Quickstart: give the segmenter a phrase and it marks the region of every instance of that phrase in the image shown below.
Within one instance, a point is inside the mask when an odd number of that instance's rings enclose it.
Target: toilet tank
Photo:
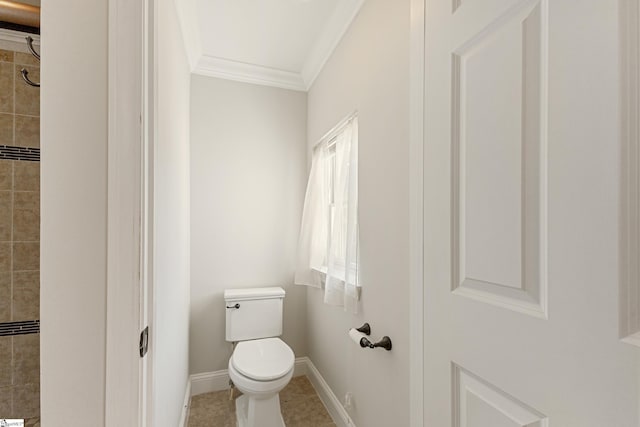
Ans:
[[[226,319],[226,341],[233,342],[278,336],[282,335],[283,315],[283,300],[286,292],[280,287],[264,288],[230,289],[224,292]]]

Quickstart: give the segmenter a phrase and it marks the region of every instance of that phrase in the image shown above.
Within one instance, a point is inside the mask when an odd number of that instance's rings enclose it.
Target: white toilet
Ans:
[[[285,427],[280,408],[279,393],[289,382],[293,375],[295,357],[291,348],[278,337],[282,334],[284,289],[278,287],[229,290],[225,290],[224,295],[226,306],[226,340],[237,344],[229,361],[228,368],[230,378],[243,395],[236,400],[237,426],[242,427]]]

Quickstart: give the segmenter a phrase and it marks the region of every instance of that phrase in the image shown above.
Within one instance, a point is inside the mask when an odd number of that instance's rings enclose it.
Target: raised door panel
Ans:
[[[547,67],[546,54],[546,1],[523,2],[494,21],[454,50],[452,60],[452,200],[453,215],[452,236],[452,291],[461,295],[540,317],[547,317],[546,230],[546,119],[547,115],[546,76]]]
[[[452,368],[453,410],[453,427],[548,427],[548,418],[541,413],[484,380],[457,365],[453,364]]]

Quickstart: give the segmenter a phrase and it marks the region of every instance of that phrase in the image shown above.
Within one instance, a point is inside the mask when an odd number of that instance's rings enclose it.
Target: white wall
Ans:
[[[345,314],[342,309],[322,304],[322,291],[310,288],[307,299],[309,356],[340,400],[349,391],[353,393],[354,407],[349,412],[357,426],[405,426],[409,424],[408,392],[409,388],[408,314],[409,308],[409,94],[409,1],[368,0],[308,94],[308,125],[309,147],[315,144],[322,135],[353,110],[359,111],[359,208],[362,292],[362,312],[358,315]],[[393,351],[361,349],[348,340],[347,328],[360,326],[364,321],[370,322],[374,339],[389,334],[393,342]]]
[[[183,402],[188,380],[190,267],[189,260],[189,221],[190,201],[189,178],[189,139],[190,73],[176,11],[174,0],[158,0],[157,45],[157,108],[158,120],[154,167],[154,220],[155,224],[154,243],[154,323],[152,327],[152,346],[154,366],[153,407],[153,427],[174,427],[179,425]]]
[[[41,402],[42,425],[52,427],[73,424],[81,419],[83,425],[104,426],[106,300],[107,196],[107,0],[45,0],[42,5],[41,134],[42,159],[41,164]]]
[[[41,412],[43,425],[52,427],[66,425],[105,426],[105,365],[107,229],[107,34],[108,0],[46,0],[42,9],[42,46],[41,131],[42,139],[41,190],[42,219],[41,232]],[[188,375],[189,245],[189,91],[190,79],[176,16],[173,0],[158,0],[158,106],[159,124],[155,158],[156,264],[155,320],[151,348],[154,352],[155,370],[153,404],[154,427],[175,427],[179,422]]]
[[[191,120],[191,290],[190,369],[192,374],[226,369],[231,348],[225,341],[225,314],[223,291],[228,288],[282,286],[286,289],[283,339],[291,346],[297,356],[306,356],[306,337],[305,288],[293,285],[296,248],[306,181],[306,93],[241,83],[194,75],[192,79]]]

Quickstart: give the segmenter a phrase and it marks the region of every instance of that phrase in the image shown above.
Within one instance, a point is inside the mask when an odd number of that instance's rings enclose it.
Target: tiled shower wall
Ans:
[[[28,86],[21,80],[20,68],[26,68],[32,81],[39,81],[39,65],[36,59],[28,53],[3,49],[0,43],[0,418],[31,418],[39,416],[39,239],[40,217],[39,164],[39,89]]]

